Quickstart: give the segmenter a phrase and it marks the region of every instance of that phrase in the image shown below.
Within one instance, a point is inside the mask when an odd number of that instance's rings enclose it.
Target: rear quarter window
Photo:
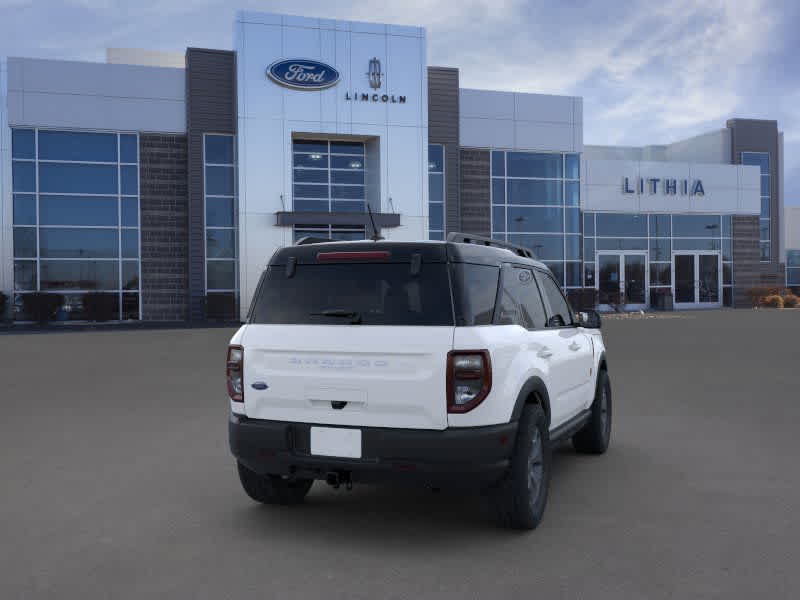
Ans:
[[[495,307],[500,267],[465,263],[455,263],[452,269],[456,319],[456,324],[460,326],[471,326],[488,325],[492,323]]]

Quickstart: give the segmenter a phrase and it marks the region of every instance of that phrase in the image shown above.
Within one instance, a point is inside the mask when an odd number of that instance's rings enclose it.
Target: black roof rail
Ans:
[[[304,236],[296,241],[294,245],[301,246],[299,245],[304,245],[322,243],[327,243],[333,241],[331,238],[327,238],[311,236]]]
[[[481,236],[456,232],[451,232],[447,237],[447,242],[460,243],[466,243],[494,247],[509,250],[520,256],[536,260],[538,260],[531,249],[510,243]]]

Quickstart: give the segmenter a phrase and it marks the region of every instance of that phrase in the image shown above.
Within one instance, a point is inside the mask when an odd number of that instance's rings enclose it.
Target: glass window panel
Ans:
[[[331,183],[354,184],[364,185],[364,170],[355,170],[339,171],[335,170],[331,172]],[[440,182],[439,187],[444,176],[440,174],[430,174],[429,178]]]
[[[139,261],[122,261],[122,289],[127,290],[139,290]]]
[[[505,176],[505,152],[501,151],[493,151],[491,155],[491,176]]]
[[[429,231],[429,240],[439,241],[443,241],[444,239],[444,233],[441,231],[437,232],[433,231]]]
[[[492,206],[492,232],[503,232],[506,230],[505,211],[505,206]]]
[[[29,159],[35,159],[35,132],[31,129],[12,129],[12,158]]]
[[[25,258],[36,258],[36,228],[28,227],[15,227],[13,233],[13,253],[14,257]]]
[[[492,203],[496,205],[505,203],[505,179],[494,178],[492,181]]]
[[[122,229],[121,231],[122,258],[139,258],[139,231],[136,229]]]
[[[564,256],[564,238],[560,235],[513,234],[507,236],[510,243],[523,246],[531,249],[538,260],[563,260]]]
[[[12,186],[13,192],[36,192],[35,162],[27,162],[13,161],[12,166]]]
[[[120,166],[121,178],[121,194],[126,195],[138,195],[138,167],[130,165],[129,166]]]
[[[584,236],[588,236],[593,237],[595,234],[595,218],[594,213],[585,213],[583,223],[584,230],[583,232]]]
[[[584,285],[591,288],[595,287],[595,262],[588,262],[584,264]]]
[[[13,224],[18,225],[36,225],[36,196],[32,194],[13,194]]]
[[[208,258],[235,258],[235,233],[233,229],[206,229],[206,253]]]
[[[120,137],[120,162],[125,163],[138,163],[138,147],[137,136],[133,134],[122,134]]]
[[[651,263],[649,268],[650,272],[650,285],[671,285],[671,263]]]
[[[565,184],[565,201],[566,205],[578,207],[580,204],[580,183],[576,182],[566,181]]]
[[[562,191],[562,185],[560,181],[526,180],[520,180],[508,179],[508,204],[531,205],[559,205],[563,204]]]
[[[444,160],[444,150],[442,145],[436,144],[431,144],[428,146],[429,158],[429,172],[443,172],[444,166],[443,162]]]
[[[584,260],[590,262],[594,261],[595,248],[594,239],[590,238],[584,238],[583,246],[584,250]]]
[[[235,289],[235,261],[207,261],[207,289],[217,289],[222,290],[229,289]]]
[[[322,153],[324,154],[328,152],[328,145],[326,141],[303,140],[293,140],[293,151],[297,152],[316,153]]]
[[[647,246],[648,242],[647,238],[640,239],[632,238],[595,238],[596,250],[647,250]]]
[[[565,154],[565,178],[570,179],[574,179],[576,180],[580,178],[580,155],[576,154]]]
[[[335,212],[355,212],[362,213],[366,211],[365,202],[362,200],[333,200],[331,210]]]
[[[574,235],[567,235],[565,238],[565,256],[566,260],[581,260],[581,237]]]
[[[122,320],[139,320],[139,293],[122,293]]]
[[[578,262],[565,262],[566,269],[565,272],[565,285],[569,287],[581,287],[581,275],[582,263]]]
[[[39,235],[40,256],[51,258],[115,258],[119,257],[118,246],[118,236],[117,229],[84,229],[62,228],[40,228]]]
[[[770,240],[770,220],[761,219],[759,224],[760,240]]]
[[[733,298],[732,289],[729,287],[723,287],[723,306],[728,307],[733,307]]]
[[[770,189],[770,175],[761,175],[761,197],[767,197],[771,196]]]
[[[563,233],[563,209],[551,207],[529,207],[509,206],[507,218],[507,231],[512,232],[526,232],[559,233]]]
[[[649,216],[650,226],[650,237],[671,237],[671,232],[670,215],[666,214],[653,214]]]
[[[444,183],[443,174],[429,174],[429,202],[444,202]]]
[[[723,284],[726,285],[732,284],[732,263],[723,263]]]
[[[364,142],[358,142],[332,141],[330,144],[330,150],[331,154],[347,154],[364,156]]]
[[[771,253],[771,248],[769,242],[760,242],[760,260],[764,262],[770,261]]]
[[[39,192],[68,193],[117,194],[117,165],[109,165],[65,164],[57,163],[39,163]]]
[[[74,196],[50,195],[42,194],[40,198],[40,225],[47,225],[117,226],[117,219],[118,203],[117,197],[105,196]]]
[[[631,214],[601,213],[596,213],[596,236],[603,236],[642,237],[647,237],[647,215]]]
[[[429,229],[434,230],[444,230],[443,204],[439,203],[432,203],[429,207]]]
[[[650,239],[650,261],[671,261],[671,244],[670,239]]]
[[[205,135],[205,163],[218,164],[234,164],[234,140],[233,136],[213,135]]]
[[[578,208],[565,208],[565,233],[580,233],[580,212]]]
[[[787,267],[800,267],[800,250],[787,250]]]
[[[31,260],[17,261],[14,261],[14,291],[36,291],[37,287],[37,282],[36,271],[37,265],[36,261]]]
[[[364,200],[364,186],[353,186],[331,185],[331,197],[337,199],[357,199]]]
[[[362,158],[351,156],[331,156],[330,160],[331,164],[331,168],[337,169],[364,170],[364,161]],[[319,161],[327,158],[322,156],[321,159],[309,159],[309,162],[315,162],[315,164],[310,164],[307,166],[320,166]],[[324,166],[328,166],[326,162]]]
[[[673,250],[720,250],[720,239],[710,238],[701,239],[695,238],[673,238]]]
[[[508,152],[507,157],[508,177],[562,178],[563,171],[562,164],[562,154],[556,154],[532,153],[520,152]]]
[[[800,285],[800,268],[791,268],[793,269],[788,269],[787,274],[787,285],[791,285],[793,286]]]
[[[55,261],[41,260],[41,290],[65,290],[69,289],[84,290],[119,290],[119,263],[115,261],[93,261],[87,260]]]
[[[763,218],[769,218],[770,214],[770,198],[761,197],[761,209],[760,216]]]
[[[676,237],[718,237],[721,235],[720,228],[720,217],[717,215],[673,215],[673,235]]]
[[[757,152],[742,152],[742,164],[760,166],[762,174],[769,174],[769,153]]]
[[[125,197],[121,199],[122,214],[121,223],[122,226],[135,227],[139,226],[139,221],[138,198],[131,198]]]
[[[234,202],[233,198],[206,197],[206,226],[211,227],[215,226],[222,227],[234,227]]]
[[[293,172],[294,181],[300,183],[328,183],[328,177],[329,171],[326,169],[311,169],[295,168]]]
[[[294,198],[323,198],[327,199],[329,196],[329,187],[326,185],[296,184],[294,186]]]
[[[559,286],[563,286],[564,274],[564,262],[549,262],[545,264],[550,270]]]
[[[206,174],[206,189],[205,193],[209,195],[234,195],[234,167],[209,166],[205,168]]]
[[[102,162],[118,162],[117,145],[117,135],[109,133],[99,133],[64,131],[49,131],[39,130],[38,135],[38,154],[39,160],[52,160]]]
[[[733,261],[732,250],[732,240],[729,238],[722,238],[722,254],[723,260],[729,261]]]
[[[722,237],[732,237],[732,217],[729,215],[724,215],[721,217],[722,229]]]
[[[337,240],[362,240],[366,239],[365,231],[362,227],[359,231],[346,231],[340,230],[333,226],[331,234],[331,238]]]
[[[328,155],[316,153],[310,154],[293,154],[293,166],[298,167],[321,168],[328,168]],[[344,164],[350,164],[350,159],[346,157],[340,157]],[[340,166],[337,168],[345,168]]]
[[[329,211],[329,200],[304,200],[294,200],[293,207],[295,211]]]

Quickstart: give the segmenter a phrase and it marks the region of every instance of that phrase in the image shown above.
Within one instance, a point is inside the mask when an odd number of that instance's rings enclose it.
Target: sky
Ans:
[[[538,1],[504,0],[389,0],[385,2],[326,0],[221,1],[217,0],[77,0],[61,2],[18,0],[0,0],[0,55],[103,61],[106,47],[132,47],[182,52],[187,46],[231,49],[232,26],[236,8],[310,16],[414,25],[427,27],[429,65],[459,67],[461,87],[583,96],[584,102],[584,140],[585,144],[622,145],[664,144],[724,126],[731,117],[776,119],[785,136],[785,203],[800,205],[800,60],[796,56],[800,50],[800,2],[789,0],[662,0],[589,2],[584,0]]]

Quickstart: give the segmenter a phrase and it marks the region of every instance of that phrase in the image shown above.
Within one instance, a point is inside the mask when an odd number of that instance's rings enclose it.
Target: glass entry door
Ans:
[[[673,279],[674,301],[675,308],[705,308],[718,307],[722,305],[720,256],[719,252],[686,252],[673,254]]]
[[[596,265],[598,297],[599,305],[602,310],[611,310],[619,307],[628,310],[644,309],[647,305],[647,255],[643,252],[626,252],[598,252]]]

